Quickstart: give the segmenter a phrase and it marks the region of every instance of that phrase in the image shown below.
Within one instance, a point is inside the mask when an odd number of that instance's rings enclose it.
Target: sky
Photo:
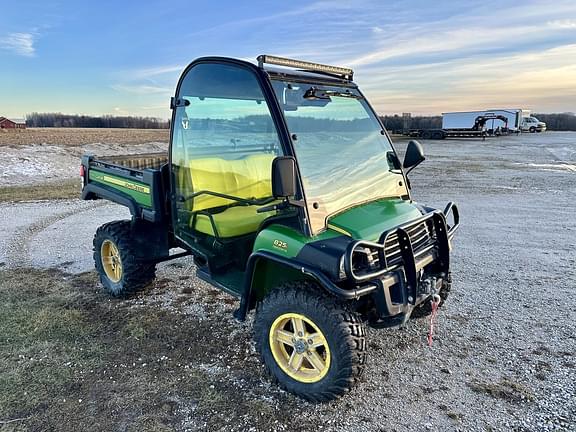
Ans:
[[[540,1],[483,0],[439,1],[419,0],[397,1],[358,0],[300,1],[199,1],[195,0],[145,1],[0,0],[0,116],[22,118],[30,112],[57,112],[93,115],[136,115],[170,118],[169,102],[182,69],[195,58],[207,55],[229,56],[254,61],[257,55],[264,53],[350,67],[355,71],[355,79],[379,114],[409,112],[426,115],[450,111],[504,108],[523,108],[541,112],[576,112],[576,0]]]

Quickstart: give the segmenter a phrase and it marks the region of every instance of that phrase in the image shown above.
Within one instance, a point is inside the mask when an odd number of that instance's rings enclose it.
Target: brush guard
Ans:
[[[412,309],[421,301],[441,289],[444,285],[449,283],[450,256],[451,242],[455,232],[459,227],[459,213],[456,205],[450,202],[444,211],[432,210],[416,220],[384,232],[378,242],[357,241],[349,245],[346,252],[344,266],[346,274],[350,281],[358,285],[373,284],[378,286],[372,294],[382,327],[400,324],[408,318]],[[359,273],[353,269],[354,254],[367,249],[378,255],[378,267],[369,272]],[[416,243],[411,240],[420,226],[428,229],[428,238],[423,242]],[[396,240],[400,251],[400,258],[390,256],[390,239]],[[433,263],[433,274],[425,274],[424,269]],[[450,226],[446,221],[449,217],[453,218]]]

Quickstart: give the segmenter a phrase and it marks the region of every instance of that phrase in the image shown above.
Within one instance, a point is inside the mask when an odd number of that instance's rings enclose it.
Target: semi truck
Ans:
[[[198,277],[239,299],[234,317],[241,322],[254,312],[254,340],[262,360],[274,380],[290,392],[313,401],[327,401],[343,394],[362,376],[368,349],[366,325],[378,329],[401,325],[409,319],[430,315],[446,301],[451,285],[451,251],[459,222],[458,207],[450,201],[443,210],[417,203],[411,193],[408,173],[425,160],[421,144],[411,140],[402,162],[384,126],[353,79],[352,69],[264,55],[256,63],[225,57],[202,57],[184,69],[171,102],[172,116],[168,154],[101,159],[87,154],[81,159],[82,199],[106,199],[128,208],[132,219],[108,222],[97,229],[93,242],[93,256],[102,286],[113,297],[131,296],[153,283],[157,263],[192,254]],[[216,340],[225,355],[228,341]]]

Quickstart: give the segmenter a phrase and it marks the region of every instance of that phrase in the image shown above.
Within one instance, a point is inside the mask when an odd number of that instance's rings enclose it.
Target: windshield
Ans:
[[[287,121],[288,128],[293,137],[294,146],[303,181],[312,230],[314,234],[326,227],[328,216],[358,204],[386,197],[397,197],[407,195],[401,171],[394,161],[394,152],[387,136],[382,134],[382,128],[360,93],[354,88],[339,87],[281,81],[273,81],[274,89]]]

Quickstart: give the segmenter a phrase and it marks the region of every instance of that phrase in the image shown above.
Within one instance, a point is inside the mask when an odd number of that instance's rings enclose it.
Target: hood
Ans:
[[[395,227],[411,221],[423,215],[413,202],[396,198],[375,201],[354,207],[343,212],[333,216],[328,219],[328,228],[348,235],[357,240],[377,241],[383,232]]]

